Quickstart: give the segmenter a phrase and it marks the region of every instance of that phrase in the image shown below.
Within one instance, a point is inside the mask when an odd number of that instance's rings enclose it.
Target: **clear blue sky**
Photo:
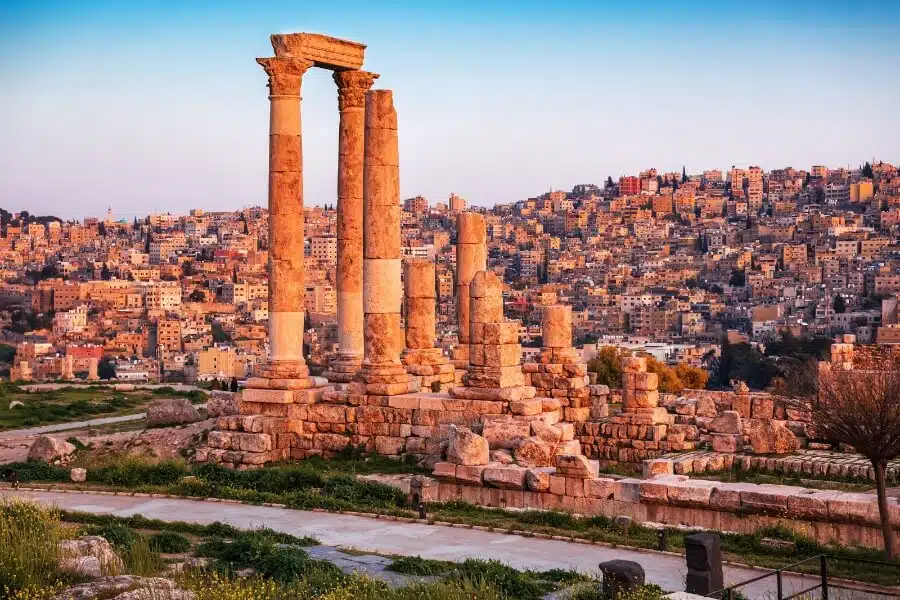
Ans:
[[[382,74],[377,86],[394,90],[400,125],[402,195],[444,200],[453,191],[482,206],[513,200],[652,167],[690,171],[758,163],[762,168],[856,165],[869,158],[900,161],[900,2],[747,2],[635,1],[609,2],[294,0],[287,1],[3,0],[0,4],[0,207],[75,218],[103,214],[109,204],[119,216],[201,207],[212,211],[266,203],[268,108],[266,78],[254,57],[272,55],[268,34],[310,30],[368,43],[365,68]],[[337,118],[336,93],[328,71],[314,70],[304,80],[304,146],[306,203],[332,203],[335,197]]]

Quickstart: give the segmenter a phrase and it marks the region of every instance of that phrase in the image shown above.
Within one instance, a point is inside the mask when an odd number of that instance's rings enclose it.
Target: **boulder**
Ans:
[[[51,462],[69,457],[74,454],[77,448],[72,444],[63,440],[44,435],[36,438],[29,450],[28,457],[29,461]]]
[[[749,439],[755,454],[786,454],[798,450],[800,446],[799,440],[783,423],[770,420],[752,420],[748,433]]]
[[[93,581],[76,585],[65,590],[55,596],[53,600],[89,600],[99,598],[106,598],[114,600],[193,600],[193,593],[178,588],[172,580],[154,577],[150,578],[127,575],[102,577]]]
[[[449,461],[455,464],[466,465],[486,465],[489,461],[489,445],[487,440],[468,429],[451,425],[447,455]]]
[[[70,472],[70,481],[78,483],[85,482],[87,473],[86,469],[82,468],[73,468]]]
[[[98,536],[84,536],[69,540],[64,540],[59,543],[60,569],[69,572],[91,577],[99,577],[105,574],[118,574],[123,570],[124,566],[121,559],[116,554],[107,540]]]
[[[736,411],[727,410],[722,413],[722,414],[711,421],[708,426],[709,431],[713,433],[728,434],[738,434],[742,433],[742,424],[740,414]]]
[[[530,437],[522,440],[516,448],[514,454],[516,460],[519,465],[532,468],[535,467],[548,467],[552,465],[555,452],[555,446],[547,443],[539,437]]]
[[[503,416],[491,417],[485,417],[482,432],[483,436],[492,448],[502,448],[511,449],[515,447],[519,440],[529,436],[531,431],[531,423],[524,420],[514,420],[508,415]]]
[[[170,399],[161,399],[155,400],[148,406],[146,414],[147,422],[148,426],[155,426],[178,425],[192,423],[200,420],[201,418],[196,408],[185,398],[174,398]]]
[[[213,391],[208,398],[206,405],[207,413],[209,418],[224,416],[236,415],[240,414],[240,407],[237,393],[232,392],[218,391]]]
[[[736,453],[742,450],[742,436],[739,434],[714,433],[710,435],[711,440],[712,450],[719,453]]]

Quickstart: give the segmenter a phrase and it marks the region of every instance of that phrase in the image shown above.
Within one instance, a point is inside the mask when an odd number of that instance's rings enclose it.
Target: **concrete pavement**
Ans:
[[[16,491],[5,489],[0,492],[2,498],[17,497],[34,500],[67,510],[119,516],[142,515],[148,518],[206,524],[219,521],[242,528],[265,527],[299,536],[313,536],[323,544],[382,554],[416,556],[434,559],[460,561],[470,558],[495,559],[519,569],[547,570],[553,568],[573,569],[588,573],[596,572],[600,562],[616,559],[632,560],[641,564],[646,571],[648,583],[654,583],[670,591],[683,590],[686,568],[683,557],[666,554],[512,535],[471,529],[402,522],[346,515],[197,500],[153,498],[76,493]],[[741,588],[745,596],[755,598],[775,596],[775,577]],[[726,567],[726,584],[732,584],[761,575],[765,570],[740,567]],[[817,578],[787,574],[782,579],[786,595],[813,585]]]

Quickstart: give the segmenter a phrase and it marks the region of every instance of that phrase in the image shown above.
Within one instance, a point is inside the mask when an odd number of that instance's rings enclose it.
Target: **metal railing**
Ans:
[[[725,600],[737,600],[743,596],[739,588],[743,587],[752,583],[774,578],[776,600],[791,600],[821,589],[819,596],[822,600],[829,600],[830,591],[837,589],[864,591],[864,588],[853,587],[839,584],[829,580],[829,561],[833,564],[837,562],[856,564],[862,566],[896,569],[900,577],[900,563],[883,562],[861,559],[839,557],[822,554],[805,559],[770,572],[741,582],[707,595]],[[818,577],[818,582],[814,585],[792,593],[788,596],[784,594],[784,575],[792,577]],[[889,590],[883,588],[876,591],[879,596],[891,596],[900,598],[900,587]],[[805,572],[799,567],[810,564],[818,564],[818,574]]]

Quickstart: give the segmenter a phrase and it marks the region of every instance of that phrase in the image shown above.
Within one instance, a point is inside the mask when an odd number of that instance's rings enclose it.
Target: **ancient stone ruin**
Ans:
[[[269,223],[269,361],[249,380],[234,408],[221,416],[195,460],[248,469],[287,458],[327,457],[351,447],[390,456],[411,458],[433,468],[433,478],[417,479],[415,493],[422,499],[461,499],[484,505],[568,510],[588,514],[628,515],[640,520],[682,523],[738,531],[749,527],[744,514],[809,521],[815,537],[877,544],[877,511],[871,498],[859,495],[690,480],[688,475],[734,467],[808,470],[822,474],[865,474],[814,442],[808,418],[771,394],[753,393],[737,382],[732,392],[686,391],[678,396],[662,394],[644,356],[625,357],[622,390],[592,384],[583,356],[572,346],[572,309],[561,305],[543,307],[541,351],[523,365],[518,322],[504,318],[504,281],[487,268],[485,218],[471,211],[458,214],[456,237],[456,291],[459,346],[449,358],[435,345],[435,268],[432,261],[401,260],[398,117],[390,90],[370,89],[378,76],[362,70],[365,45],[315,34],[272,35],[275,57],[258,59],[269,78],[270,120]],[[323,378],[311,377],[303,355],[303,194],[300,97],[303,76],[312,66],[334,71],[340,114],[338,172],[338,351]],[[649,479],[600,476],[601,465],[629,464]],[[835,361],[845,364],[852,350],[836,344]],[[792,457],[801,446],[823,456]]]

